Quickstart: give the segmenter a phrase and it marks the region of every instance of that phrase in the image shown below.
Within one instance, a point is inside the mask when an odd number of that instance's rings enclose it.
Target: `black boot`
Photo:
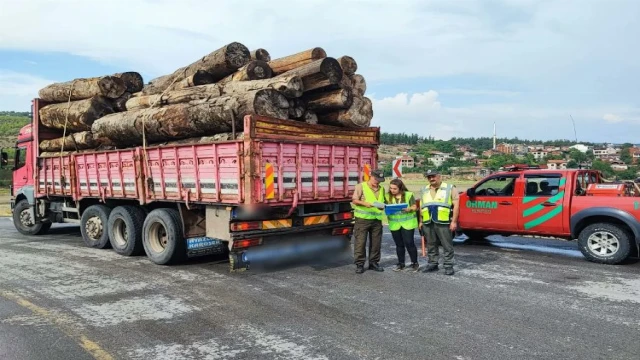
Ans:
[[[437,271],[438,269],[438,264],[428,264],[423,271],[424,272],[430,272]]]
[[[453,267],[448,267],[446,268],[445,269],[445,275],[454,275],[455,272],[454,271]]]
[[[372,270],[379,272],[383,272],[385,270],[376,263],[372,263],[369,265],[369,269]]]
[[[362,265],[357,265],[356,272],[358,274],[362,274],[364,271],[364,266]]]

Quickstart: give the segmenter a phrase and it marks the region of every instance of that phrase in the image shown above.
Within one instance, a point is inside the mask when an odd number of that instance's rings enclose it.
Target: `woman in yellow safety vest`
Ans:
[[[419,268],[417,257],[417,250],[414,239],[414,234],[415,230],[418,226],[417,209],[414,196],[400,179],[393,179],[390,183],[386,201],[389,204],[398,204],[405,203],[409,205],[402,210],[387,216],[389,225],[388,226],[396,245],[396,250],[398,259],[398,263],[393,270],[400,271],[405,269],[405,249],[409,254],[411,262],[409,269],[414,272],[417,272]]]

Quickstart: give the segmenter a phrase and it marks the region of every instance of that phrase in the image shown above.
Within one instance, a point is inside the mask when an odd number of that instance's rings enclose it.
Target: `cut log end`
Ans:
[[[246,46],[238,42],[232,42],[226,46],[225,53],[225,59],[228,67],[237,69],[245,65],[251,57],[250,52]]]
[[[122,79],[124,83],[126,88],[126,92],[131,93],[139,92],[143,89],[144,85],[143,79],[141,75],[137,72],[125,72],[121,73],[117,73],[112,76]]]
[[[365,78],[361,75],[360,74],[356,74],[352,76],[352,85],[355,93],[360,96],[364,96],[367,87],[366,84]]]
[[[321,59],[327,57],[327,53],[326,52],[323,48],[319,47],[314,47],[316,48],[311,49],[311,58],[314,60]]]
[[[191,87],[203,85],[210,84],[215,82],[215,78],[208,72],[203,70],[198,70],[192,75],[176,83],[172,86],[170,90],[174,90],[185,89]]]
[[[325,114],[318,115],[319,119],[319,123],[328,125],[354,128],[369,127],[373,116],[372,102],[368,98],[355,96],[353,99],[353,103],[349,109]]]
[[[267,62],[271,61],[271,57],[268,51],[264,49],[260,48],[251,52],[251,59],[254,60],[258,60],[262,61]]]
[[[308,124],[312,124],[314,125],[319,123],[319,121],[318,117],[316,113],[310,110],[306,110],[301,119],[303,121]]]
[[[340,64],[344,74],[348,75],[349,76],[354,75],[357,70],[357,64],[355,60],[351,57],[346,55],[337,59]]]
[[[272,70],[268,64],[264,61],[258,60],[250,62],[247,66],[246,74],[248,78],[247,80],[258,80],[272,78],[273,74]]]
[[[124,81],[120,78],[113,76],[106,76],[99,80],[98,85],[100,89],[103,96],[110,98],[117,98],[121,96],[127,89]]]
[[[318,113],[323,113],[345,109],[347,109],[352,105],[353,97],[351,89],[347,88],[325,92],[315,93],[304,97],[307,108]]]

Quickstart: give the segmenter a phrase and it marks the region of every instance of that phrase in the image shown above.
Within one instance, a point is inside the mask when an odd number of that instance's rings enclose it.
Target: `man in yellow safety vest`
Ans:
[[[369,269],[377,271],[385,271],[379,265],[381,254],[381,248],[383,229],[382,221],[385,198],[384,188],[379,184],[385,181],[382,170],[373,170],[368,181],[356,185],[352,198],[352,204],[354,211],[355,222],[353,231],[354,237],[354,258],[356,266],[356,273],[360,274],[364,272],[364,265],[366,257],[366,247],[367,237],[369,237]]]
[[[428,264],[424,270],[424,272],[438,271],[439,249],[440,244],[443,248],[444,252],[444,266],[446,275],[453,275],[454,252],[453,243],[453,233],[457,227],[457,221],[459,213],[459,196],[454,185],[442,182],[441,176],[439,172],[435,170],[428,170],[425,175],[431,185],[424,188],[422,195],[421,214],[421,220],[420,227],[427,240]]]

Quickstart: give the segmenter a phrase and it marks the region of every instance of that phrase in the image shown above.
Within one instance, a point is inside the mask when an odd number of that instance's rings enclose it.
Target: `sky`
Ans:
[[[367,95],[373,102],[374,118],[371,124],[386,132],[404,132],[439,138],[492,136],[494,122],[498,137],[517,137],[523,139],[575,139],[571,116],[575,121],[578,141],[637,143],[640,132],[640,47],[636,44],[640,29],[640,0],[364,0],[246,1],[142,0],[128,1],[64,0],[0,0],[0,110],[27,111],[39,89],[51,83],[128,71],[140,72],[146,83],[155,77],[170,73],[231,42],[238,41],[250,49],[265,48],[275,58],[320,46],[332,57],[351,56],[357,61],[358,71],[367,81]]]

